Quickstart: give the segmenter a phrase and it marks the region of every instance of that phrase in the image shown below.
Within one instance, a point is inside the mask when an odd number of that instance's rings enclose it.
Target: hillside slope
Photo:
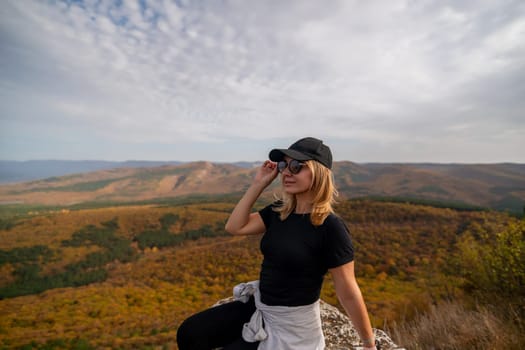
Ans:
[[[20,219],[9,229],[0,229],[0,337],[0,348],[38,348],[31,343],[82,341],[93,348],[138,349],[167,347],[175,350],[176,329],[187,316],[231,295],[231,287],[240,282],[257,279],[262,257],[259,248],[260,236],[227,236],[223,229],[225,220],[233,207],[233,203],[196,203],[191,205],[167,206],[127,206],[64,211]],[[455,278],[445,274],[459,239],[468,232],[493,235],[508,224],[517,220],[503,213],[493,212],[467,212],[416,205],[355,200],[340,202],[336,209],[348,225],[355,246],[357,274],[374,326],[381,327],[388,321],[408,320],[427,309],[432,302],[454,294],[456,300],[460,297]],[[332,280],[327,276],[321,296],[324,301],[339,307]],[[73,345],[61,348],[80,348]]]
[[[15,203],[53,205],[69,205],[86,202],[133,202],[187,196],[206,195],[221,195],[238,193],[248,186],[256,169],[228,164],[216,164],[208,162],[195,162],[176,165],[166,165],[157,167],[129,168],[117,168],[15,184],[0,185],[0,204]],[[440,201],[505,210],[521,213],[525,202],[525,164],[359,164],[346,161],[334,163],[335,180],[341,195],[346,198],[367,197],[384,197]],[[278,192],[278,182],[272,185],[271,191]]]

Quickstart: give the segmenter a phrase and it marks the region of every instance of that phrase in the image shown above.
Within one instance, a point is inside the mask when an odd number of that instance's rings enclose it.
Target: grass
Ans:
[[[525,325],[516,308],[503,302],[496,307],[492,306],[476,306],[469,308],[462,303],[451,301],[445,301],[431,307],[429,311],[423,314],[419,314],[416,318],[409,322],[395,323],[386,327],[388,332],[396,343],[411,350],[427,350],[431,349],[440,350],[481,350],[498,349],[517,350],[525,348]]]

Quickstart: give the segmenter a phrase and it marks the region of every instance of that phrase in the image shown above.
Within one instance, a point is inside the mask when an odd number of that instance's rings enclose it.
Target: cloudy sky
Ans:
[[[263,160],[272,147],[286,147],[302,136],[317,136],[331,146],[335,159],[362,162],[525,162],[525,1],[483,0],[472,1],[404,0],[331,1],[318,0],[207,0],[127,0],[113,1],[3,0],[0,6],[0,159],[199,160],[222,161]]]

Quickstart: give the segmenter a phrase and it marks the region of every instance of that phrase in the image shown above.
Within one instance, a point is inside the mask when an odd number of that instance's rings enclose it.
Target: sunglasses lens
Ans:
[[[294,159],[289,162],[285,161],[279,161],[277,164],[278,171],[281,173],[287,168],[288,168],[290,173],[295,174],[299,173],[299,172],[304,164],[297,160]]]
[[[294,159],[295,160],[291,160],[289,165],[289,169],[292,174],[296,174],[301,170],[303,163],[300,162]]]
[[[288,165],[286,161],[279,161],[277,165],[278,171],[281,173],[285,170]]]

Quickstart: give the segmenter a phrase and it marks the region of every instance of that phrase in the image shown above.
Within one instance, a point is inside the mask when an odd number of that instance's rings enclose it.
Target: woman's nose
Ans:
[[[282,172],[282,174],[287,176],[291,176],[292,174],[289,169],[289,166],[287,166]]]

